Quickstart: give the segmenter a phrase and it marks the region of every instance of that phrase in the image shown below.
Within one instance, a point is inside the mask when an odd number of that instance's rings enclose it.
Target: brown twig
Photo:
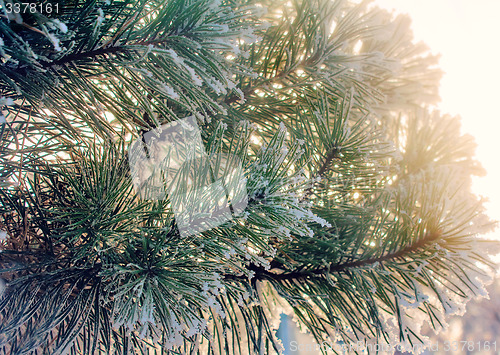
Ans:
[[[45,36],[45,33],[42,31],[27,24],[23,22],[19,24],[33,31],[43,35]],[[0,17],[4,18],[8,20],[9,20],[8,16],[0,14]]]
[[[354,268],[358,268],[405,257],[406,255],[416,251],[435,241],[439,238],[440,234],[439,232],[430,233],[423,238],[408,246],[395,252],[386,254],[375,258],[363,259],[342,263],[327,267],[323,267],[308,271],[298,271],[284,272],[279,274],[266,270],[261,267],[254,266],[250,269],[255,272],[255,277],[259,279],[284,280],[301,279],[312,277],[320,277],[328,273],[345,271]],[[226,275],[225,278],[228,279],[238,280],[247,278],[246,276]],[[278,264],[275,260],[272,264],[277,264]]]
[[[329,169],[334,159],[338,158],[339,156],[339,152],[338,148],[335,147],[327,154],[323,163],[317,173],[315,177],[310,180],[313,181],[314,179],[324,177],[325,174]],[[305,191],[303,196],[300,200],[301,202],[305,200],[312,194],[313,190],[313,186],[309,186]]]

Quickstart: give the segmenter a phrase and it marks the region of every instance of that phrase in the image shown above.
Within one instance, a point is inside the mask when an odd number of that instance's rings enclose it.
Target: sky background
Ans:
[[[375,0],[374,4],[387,9],[394,9],[399,13],[408,13],[412,19],[412,26],[416,40],[425,42],[433,53],[441,53],[440,66],[445,73],[441,83],[440,93],[442,100],[438,107],[443,113],[462,116],[462,131],[474,136],[478,145],[476,156],[487,171],[487,176],[474,179],[473,191],[491,200],[486,204],[490,217],[500,221],[500,41],[500,0]],[[496,239],[500,239],[500,231],[493,234]]]
[[[444,72],[440,89],[441,100],[438,107],[443,113],[462,116],[462,132],[473,135],[478,145],[476,157],[487,171],[487,176],[473,179],[473,190],[478,194],[488,198],[490,202],[486,204],[491,219],[500,220],[500,28],[500,0],[374,0],[375,5],[401,13],[409,14],[412,19],[412,27],[416,41],[423,41],[428,45],[433,53],[441,55],[439,66]],[[497,291],[491,290],[493,296],[491,300],[467,306],[467,322],[463,322],[463,318],[452,319],[450,325],[450,333],[443,334],[449,338],[452,334],[460,339],[485,339],[490,334],[494,339],[500,328],[498,319],[489,319],[498,314],[498,299],[494,294],[499,294],[500,286],[497,282]],[[303,334],[295,334],[295,339],[304,344],[312,343],[312,339]],[[314,351],[294,352],[287,349],[286,354],[320,354]],[[500,229],[489,236],[500,240]],[[284,344],[291,339],[283,339]]]

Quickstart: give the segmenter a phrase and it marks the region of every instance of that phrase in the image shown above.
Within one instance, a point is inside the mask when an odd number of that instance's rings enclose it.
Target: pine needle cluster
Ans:
[[[409,20],[368,5],[338,0],[54,0],[58,11],[17,13],[7,12],[11,0],[0,0],[0,205],[0,268],[2,295],[0,299],[0,354],[258,354],[277,353],[283,346],[275,335],[281,311],[289,314],[319,342],[350,344],[362,340],[392,344],[416,344],[426,340],[419,334],[422,322],[429,322],[436,330],[446,325],[445,315],[461,312],[467,300],[482,293],[492,265],[487,253],[496,246],[478,237],[494,226],[470,188],[471,176],[485,173],[474,157],[475,140],[460,132],[459,119],[430,110],[437,101],[440,75],[437,60],[423,44],[413,42]],[[169,199],[154,201],[140,198],[134,189],[127,154],[132,143],[156,127],[191,116],[196,118],[208,157],[223,155],[242,161],[249,204],[243,213],[217,227],[185,237],[180,235]]]

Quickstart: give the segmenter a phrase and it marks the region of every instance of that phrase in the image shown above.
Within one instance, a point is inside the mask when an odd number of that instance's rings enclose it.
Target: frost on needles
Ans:
[[[475,144],[471,136],[460,134],[459,119],[429,109],[436,101],[441,72],[425,45],[413,42],[408,17],[393,15],[370,5],[328,0],[269,1],[151,0],[62,1],[59,13],[31,13],[0,16],[0,292],[0,352],[4,354],[65,353],[146,353],[156,350],[171,354],[274,354],[284,347],[276,336],[281,311],[290,315],[319,342],[417,344],[425,341],[419,330],[425,322],[437,330],[446,327],[446,315],[463,312],[467,300],[485,295],[484,287],[495,267],[488,257],[496,252],[497,245],[480,237],[493,228],[480,200],[470,189],[471,176],[485,173],[474,157]],[[249,202],[244,212],[211,229],[181,238],[169,198],[155,201],[139,198],[134,189],[127,159],[131,143],[160,126],[188,117],[195,117],[210,164],[191,165],[191,169],[224,169],[219,155],[241,162]]]

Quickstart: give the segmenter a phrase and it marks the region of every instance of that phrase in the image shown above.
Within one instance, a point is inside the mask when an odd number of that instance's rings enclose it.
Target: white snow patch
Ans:
[[[183,65],[189,73],[195,85],[200,86],[203,84],[203,83],[199,77],[196,73],[194,69],[185,64],[183,64]]]
[[[61,51],[63,49],[60,46],[60,40],[55,35],[48,33],[47,36],[49,40],[50,40],[53,45],[55,50],[57,51]]]
[[[0,55],[5,58],[9,58],[8,57],[5,52],[3,48],[4,44],[4,42],[2,38],[0,38]]]
[[[99,27],[103,23],[105,19],[103,11],[101,8],[98,8],[98,16],[96,20],[96,26]]]
[[[165,84],[161,88],[164,93],[171,98],[175,100],[179,99],[179,94],[175,92],[173,88]]]
[[[57,26],[62,33],[67,33],[68,29],[65,23],[61,22],[59,19],[55,19],[51,21]]]
[[[0,106],[4,105],[9,106],[15,105],[14,104],[14,102],[12,98],[1,97],[0,100]]]
[[[0,277],[0,298],[2,297],[6,289],[6,282],[2,279]]]

